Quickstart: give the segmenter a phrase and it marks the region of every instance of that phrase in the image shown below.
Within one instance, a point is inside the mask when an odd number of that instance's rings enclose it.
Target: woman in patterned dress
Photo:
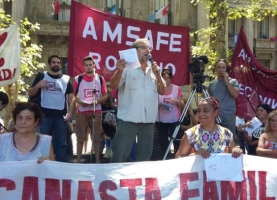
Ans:
[[[211,153],[232,153],[232,156],[236,158],[242,154],[242,150],[236,146],[233,140],[233,134],[230,130],[215,123],[216,118],[219,113],[219,102],[216,98],[212,97],[207,98],[198,100],[197,117],[200,124],[193,127],[186,131],[182,139],[180,147],[178,151],[175,156],[176,158],[185,156],[194,155],[200,155],[204,158],[209,158]]]
[[[265,157],[273,158],[277,158],[277,110],[273,110],[268,116],[265,126],[265,133],[262,134],[259,139],[258,146],[256,151],[257,155]]]

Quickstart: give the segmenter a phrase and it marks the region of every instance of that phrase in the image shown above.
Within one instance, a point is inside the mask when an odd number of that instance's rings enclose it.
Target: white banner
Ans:
[[[243,156],[243,165],[244,182],[230,182],[228,181],[208,182],[205,174],[203,159],[199,156],[191,156],[184,158],[162,161],[114,164],[76,164],[47,161],[37,165],[36,161],[25,161],[0,163],[0,199],[11,200],[70,200],[96,200],[100,199],[107,200],[125,200],[129,199],[134,200],[157,200],[161,199],[174,200],[187,200],[210,199],[214,200],[221,199],[242,200],[251,199],[275,200],[277,196],[277,160],[273,159],[251,156]]]
[[[20,72],[20,47],[19,32],[18,27],[16,24],[0,32],[0,87],[1,87],[12,84],[13,83],[18,79]]]

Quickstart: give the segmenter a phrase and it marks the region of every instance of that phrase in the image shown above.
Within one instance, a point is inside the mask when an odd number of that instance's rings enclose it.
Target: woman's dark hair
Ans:
[[[162,73],[161,73],[163,77],[165,74],[168,74],[171,79],[172,79],[173,75],[172,73],[172,69],[170,68],[164,68],[163,70],[162,68]]]
[[[265,109],[267,113],[269,113],[273,111],[273,109],[267,104],[259,104],[256,108],[256,109],[260,107],[264,109],[264,111]]]
[[[206,101],[209,105],[210,104],[214,110],[219,110],[220,108],[220,103],[218,99],[214,97],[205,97],[207,98],[203,98],[199,99],[197,106],[200,102]]]
[[[1,91],[0,92],[0,101],[2,101],[2,105],[7,105],[9,101],[9,98],[7,94]]]
[[[14,123],[15,121],[16,123],[16,118],[19,113],[24,110],[28,110],[34,113],[34,115],[35,121],[36,121],[40,122],[43,116],[42,112],[40,108],[37,104],[29,102],[19,102],[18,104],[17,102],[12,112],[13,116]]]

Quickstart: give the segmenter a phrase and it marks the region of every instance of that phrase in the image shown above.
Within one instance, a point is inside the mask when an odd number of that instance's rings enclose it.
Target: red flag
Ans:
[[[273,37],[272,38],[271,36],[270,41],[275,42],[277,42],[277,36]]]
[[[160,18],[165,17],[168,13],[170,2],[168,4],[159,10],[151,14],[148,19],[149,22],[153,21]]]
[[[170,3],[169,3],[163,8],[162,12],[162,16],[163,16],[167,15],[169,11],[168,12],[169,8]]]
[[[231,76],[237,79],[239,83],[239,87],[240,91],[239,96],[236,100],[237,115],[247,120],[252,119],[255,115],[255,109],[260,103],[264,103],[270,105],[272,109],[277,109],[277,89],[276,85],[277,79],[277,70],[270,70],[262,66],[256,59],[250,48],[245,34],[242,27],[239,33],[238,40],[234,52],[232,60],[231,71],[230,77]]]
[[[68,74],[71,76],[75,76],[84,71],[82,64],[82,59],[89,54],[94,59],[96,66],[96,72],[104,77],[107,82],[116,70],[116,62],[119,58],[119,51],[122,50],[130,49],[133,42],[138,38],[148,38],[153,49],[151,53],[154,59],[162,69],[166,67],[172,68],[174,76],[173,77],[172,82],[177,85],[183,85],[190,84],[190,74],[188,71],[188,64],[190,60],[189,37],[189,27],[173,26],[157,24],[136,20],[115,15],[84,5],[76,1],[72,1],[71,7],[69,39],[68,56]]]
[[[60,5],[59,0],[55,0],[54,2],[53,0],[52,7],[51,15],[55,15],[59,13],[60,11]]]

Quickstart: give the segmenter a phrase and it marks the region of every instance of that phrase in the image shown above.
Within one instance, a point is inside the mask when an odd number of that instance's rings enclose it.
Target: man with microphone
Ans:
[[[71,106],[75,108],[77,102],[76,115],[76,125],[77,147],[77,162],[80,163],[82,154],[83,146],[84,142],[87,140],[87,136],[88,128],[90,128],[93,137],[91,137],[92,139],[95,155],[96,163],[100,163],[100,157],[102,126],[102,114],[101,103],[105,102],[107,98],[107,90],[105,81],[103,77],[99,75],[95,72],[95,64],[93,60],[89,55],[83,59],[83,65],[85,69],[85,73],[79,75],[75,77],[73,85],[74,89],[74,98]],[[94,122],[92,121],[95,116]]]
[[[118,109],[117,116],[118,120],[117,131],[112,142],[112,153],[111,162],[116,163],[121,162],[125,162],[131,151],[132,144],[138,134],[137,152],[136,161],[149,161],[152,153],[154,130],[154,123],[155,123],[158,111],[158,94],[163,95],[165,92],[165,84],[160,74],[159,69],[160,69],[156,62],[153,62],[151,54],[150,55],[152,49],[147,38],[140,38],[133,43],[132,48],[136,48],[138,57],[140,64],[137,68],[126,68],[126,64],[123,59],[119,59],[116,64],[117,69],[111,78],[110,83],[110,87],[114,89],[118,88]]]

